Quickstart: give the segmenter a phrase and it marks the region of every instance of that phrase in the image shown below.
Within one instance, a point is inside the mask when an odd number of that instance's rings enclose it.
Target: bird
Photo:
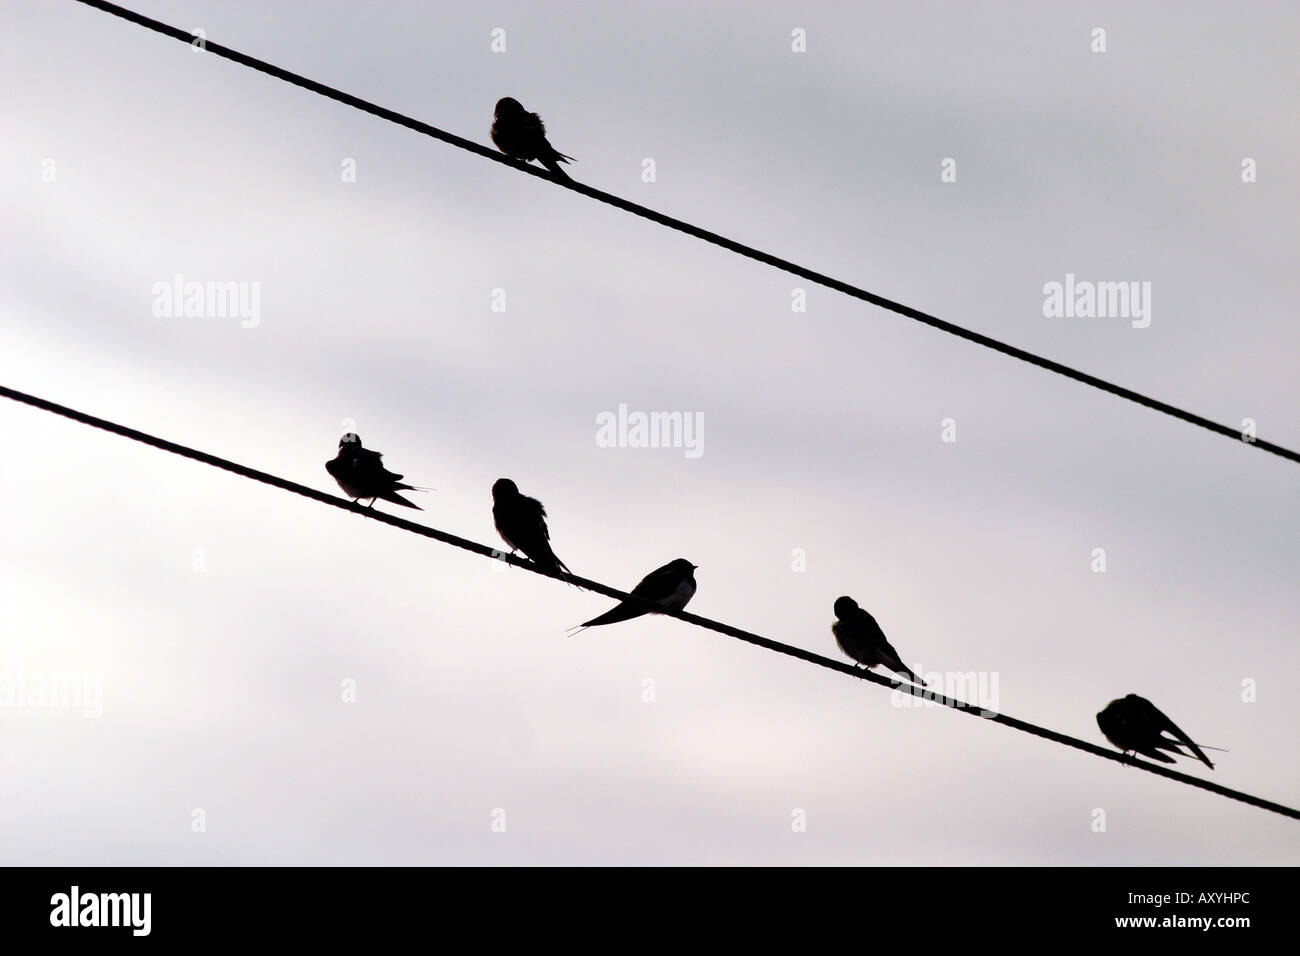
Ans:
[[[497,101],[491,131],[491,138],[500,151],[510,157],[524,161],[537,160],[557,177],[566,180],[571,179],[558,164],[575,161],[572,157],[560,153],[551,146],[546,137],[544,124],[537,113],[529,112],[514,98],[506,97]]]
[[[1149,700],[1131,693],[1124,698],[1112,700],[1096,717],[1099,728],[1111,743],[1126,754],[1131,751],[1165,763],[1175,763],[1174,759],[1160,751],[1165,750],[1184,756],[1189,756],[1179,744],[1188,746],[1194,755],[1212,770],[1213,765],[1198,745],[1194,742]]]
[[[683,558],[678,558],[648,574],[629,592],[634,596],[654,603],[664,610],[681,610],[694,597],[697,585],[692,572],[698,567]],[[625,600],[609,611],[571,629],[574,634],[585,628],[615,623],[628,620],[657,611],[643,606],[638,602]]]
[[[841,596],[834,603],[834,613],[838,619],[832,625],[832,632],[841,651],[847,656],[868,669],[882,665],[922,686],[926,686],[924,681],[901,661],[899,654],[887,640],[882,630],[872,615],[860,607],[852,597]]]
[[[513,480],[501,477],[492,485],[494,522],[499,535],[513,551],[520,551],[539,566],[556,573],[561,572],[572,573],[555,554],[550,544],[544,505],[537,499],[521,494]]]
[[[338,456],[325,464],[326,469],[345,493],[355,501],[367,498],[371,499],[369,507],[373,508],[377,498],[417,510],[423,510],[396,493],[400,490],[426,491],[431,490],[408,484],[401,483],[402,475],[389,471],[383,466],[381,453],[363,447],[361,440],[356,433],[349,432],[343,435],[339,442]]]

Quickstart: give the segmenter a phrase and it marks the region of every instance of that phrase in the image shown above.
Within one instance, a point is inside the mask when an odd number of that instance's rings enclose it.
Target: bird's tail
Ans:
[[[876,661],[896,673],[906,676],[909,680],[918,685],[924,687],[928,686],[919,675],[906,666],[892,646],[887,643],[881,648],[885,653],[882,660]]]
[[[1226,749],[1197,744],[1189,739],[1183,741],[1192,751],[1193,755],[1207,765],[1210,769],[1214,769],[1214,765],[1205,754],[1203,750],[1210,750],[1218,752],[1227,752]]]
[[[422,508],[399,495],[394,491],[390,491],[385,493],[381,493],[378,497],[389,502],[417,510],[423,510]],[[405,489],[412,488],[412,486],[400,485],[397,487]],[[411,489],[414,490],[424,490],[422,489]]]
[[[551,156],[540,158],[541,163],[558,178],[565,180],[571,180],[567,173],[560,167],[559,163],[575,161],[570,157],[566,156],[557,152],[553,152]]]
[[[1213,764],[1196,743],[1166,716],[1162,714],[1164,726],[1160,729],[1170,734],[1179,742],[1190,748],[1194,756],[1210,768],[1215,769]]]
[[[1161,752],[1155,745],[1147,748],[1133,748],[1134,753],[1139,753],[1152,759],[1162,762],[1171,764],[1176,762],[1174,759]],[[1182,751],[1177,752],[1182,753]]]
[[[555,554],[547,542],[542,542],[542,546],[545,550],[540,552],[534,560],[536,564],[554,573],[572,575],[571,571]]]
[[[928,686],[924,680],[918,675],[902,664],[896,671],[905,676],[914,683],[922,687]]]

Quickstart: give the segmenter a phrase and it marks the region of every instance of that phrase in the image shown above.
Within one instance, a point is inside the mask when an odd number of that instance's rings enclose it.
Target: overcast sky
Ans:
[[[832,656],[832,601],[848,593],[874,614],[913,670],[995,676],[997,710],[1105,745],[1094,714],[1130,691],[1147,696],[1215,755],[1215,771],[1184,759],[1179,768],[1281,803],[1298,804],[1300,473],[1292,463],[1022,364],[73,3],[2,1],[0,383],[337,494],[323,466],[348,428],[427,493],[414,520],[496,546],[489,487],[504,475],[547,505],[556,552],[576,572],[624,589],[679,555],[699,565],[692,611]],[[7,401],[0,403],[0,680],[38,686],[70,673],[103,696],[58,708],[12,698],[0,714],[0,845],[9,864],[1295,864],[1300,828],[1285,818],[946,710],[893,707],[888,691],[662,617],[564,635],[610,601]],[[1262,438],[1300,448],[1297,70],[1300,12],[1294,3],[924,3],[386,4],[129,0],[134,9],[486,145],[494,102],[509,94],[540,113],[577,179],[1236,427],[1250,417]],[[1044,285],[1075,280],[1150,283],[1149,318],[1044,316]],[[699,448],[600,447],[596,420],[622,406],[703,420]],[[257,315],[157,315],[155,286],[177,276],[257,290]]]

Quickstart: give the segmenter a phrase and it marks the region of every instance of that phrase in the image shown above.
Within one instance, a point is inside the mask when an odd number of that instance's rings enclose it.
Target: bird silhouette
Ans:
[[[1160,751],[1165,750],[1184,756],[1189,756],[1179,744],[1190,747],[1193,755],[1214,770],[1214,766],[1197,744],[1150,701],[1135,694],[1130,694],[1125,697],[1111,701],[1096,717],[1099,728],[1111,743],[1126,754],[1131,751],[1165,763],[1175,763],[1174,759]],[[1174,738],[1164,736],[1166,732]]]
[[[635,596],[655,603],[665,610],[680,610],[689,602],[695,593],[696,587],[693,571],[697,566],[682,558],[678,558],[646,575],[630,593]],[[569,630],[574,633],[586,628],[626,621],[654,611],[629,600],[625,600],[612,609]]]
[[[500,478],[492,486],[494,522],[499,534],[512,551],[521,551],[536,564],[550,571],[571,573],[555,554],[550,544],[545,508],[539,500],[520,493],[515,482],[507,478]]]
[[[882,630],[872,615],[863,609],[851,597],[843,596],[834,601],[834,612],[838,619],[832,625],[832,632],[841,651],[856,662],[869,669],[878,666],[883,666],[908,678],[915,683],[925,687],[925,682],[902,662],[899,655],[886,638]]]
[[[517,100],[506,96],[497,102],[491,129],[491,138],[500,151],[513,158],[525,161],[537,160],[557,177],[566,180],[571,179],[558,164],[574,161],[572,157],[560,153],[552,147],[546,137],[544,125],[538,113],[528,112]]]
[[[397,494],[398,490],[411,490],[424,491],[431,490],[400,482],[403,476],[387,470],[382,463],[382,453],[364,448],[357,434],[349,432],[340,438],[338,456],[325,464],[326,469],[345,493],[355,501],[370,498],[370,508],[374,507],[376,499],[381,499],[410,508],[421,510],[418,506]]]

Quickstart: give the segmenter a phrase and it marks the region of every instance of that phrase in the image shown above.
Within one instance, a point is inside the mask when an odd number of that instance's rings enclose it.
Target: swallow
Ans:
[[[680,557],[645,576],[630,593],[635,596],[654,603],[664,610],[681,610],[694,597],[697,585],[692,571],[698,567]],[[639,603],[625,600],[614,608],[572,629],[574,633],[586,628],[626,621],[656,611],[643,607]]]
[[[1148,700],[1135,694],[1130,694],[1125,697],[1111,701],[1096,717],[1099,728],[1111,743],[1126,754],[1131,751],[1165,763],[1175,763],[1174,759],[1160,752],[1166,750],[1184,756],[1189,756],[1179,744],[1188,746],[1194,755],[1211,769],[1215,768],[1199,746]]]
[[[520,551],[536,564],[549,571],[571,573],[555,554],[550,544],[545,508],[539,500],[520,493],[514,481],[502,477],[492,485],[494,523],[501,537],[512,549],[511,553]]]
[[[882,665],[890,670],[905,676],[918,685],[925,686],[925,682],[902,662],[899,655],[886,638],[882,630],[872,615],[863,609],[851,597],[843,596],[834,601],[834,613],[838,619],[832,625],[832,632],[838,646],[843,653],[868,669]]]
[[[371,499],[369,507],[373,508],[377,498],[417,510],[423,510],[396,493],[400,490],[428,491],[428,489],[401,483],[403,476],[389,471],[383,466],[381,453],[364,448],[357,434],[349,432],[340,439],[338,456],[325,464],[326,469],[345,493],[355,501],[367,498]]]
[[[518,101],[510,97],[499,99],[496,105],[491,131],[492,140],[499,150],[508,156],[524,161],[537,160],[557,177],[566,180],[571,179],[558,164],[575,160],[571,157],[560,153],[552,147],[546,138],[544,125],[538,113],[527,112]]]

